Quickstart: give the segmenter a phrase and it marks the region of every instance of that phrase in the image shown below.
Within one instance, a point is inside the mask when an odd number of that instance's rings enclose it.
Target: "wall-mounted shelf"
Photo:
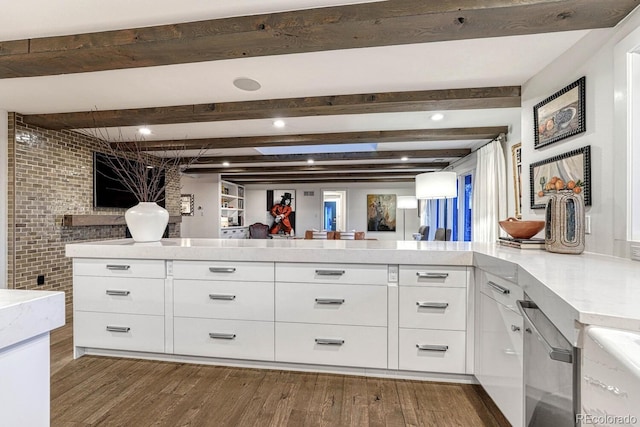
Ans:
[[[62,225],[65,227],[92,226],[125,225],[126,225],[124,215],[110,215],[88,214],[70,214],[66,215],[63,215]],[[182,216],[170,216],[169,223],[182,223]]]

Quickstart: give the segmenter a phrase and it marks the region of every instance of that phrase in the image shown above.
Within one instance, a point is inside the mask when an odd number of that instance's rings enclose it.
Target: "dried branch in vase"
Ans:
[[[99,148],[105,155],[100,158],[113,172],[118,180],[126,190],[133,194],[138,202],[161,202],[165,196],[165,190],[169,181],[166,177],[175,172],[176,176],[198,160],[203,155],[205,148],[201,149],[194,155],[187,157],[183,156],[185,148],[174,147],[170,150],[150,151],[144,146],[146,142],[143,138],[127,141],[119,129],[116,137],[110,135],[108,129],[95,128],[81,131],[97,141]]]

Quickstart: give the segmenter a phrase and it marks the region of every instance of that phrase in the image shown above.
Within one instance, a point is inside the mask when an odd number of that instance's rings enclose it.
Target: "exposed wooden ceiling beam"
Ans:
[[[232,176],[224,178],[242,184],[277,184],[294,183],[298,184],[307,183],[340,182],[342,181],[351,182],[414,182],[416,177],[391,177],[369,176],[371,175],[360,177],[336,177],[326,178],[324,177],[310,178],[302,174],[300,177],[281,179],[273,179],[270,176],[266,176],[259,179],[251,178],[239,180]]]
[[[300,179],[332,181],[339,180],[366,181],[373,179],[381,179],[383,178],[392,180],[403,179],[409,179],[413,180],[417,174],[422,173],[419,171],[389,171],[385,172],[376,172],[375,174],[367,173],[342,172],[332,173],[302,173],[281,175],[273,174],[223,174],[221,178],[234,182],[250,181],[254,182],[273,181],[273,182],[280,181],[285,182]]]
[[[280,135],[195,139],[152,141],[136,141],[141,150],[152,151],[202,149],[212,149],[235,148],[312,145],[399,142],[423,141],[466,140],[481,140],[497,138],[501,133],[507,134],[508,126],[492,126],[490,127],[460,128],[377,131],[369,131],[289,135]],[[121,145],[134,144],[131,142],[113,143],[114,147]]]
[[[46,114],[23,115],[23,123],[54,130],[148,125],[239,120],[351,114],[368,114],[372,113],[452,110],[520,107],[521,103],[521,90],[519,86],[496,87],[377,93],[293,98],[164,107],[133,109]]]
[[[637,6],[637,0],[495,0],[488,1],[462,0],[457,2],[434,0],[390,0],[381,2],[220,19],[206,21],[85,34],[0,42],[0,78],[27,77],[131,68],[320,51],[517,35],[609,27],[614,26]]]
[[[189,168],[184,171],[186,173],[194,173],[199,171],[202,173],[219,173],[225,175],[235,173],[250,173],[254,174],[265,173],[287,173],[304,172],[312,173],[342,171],[359,171],[370,172],[374,170],[391,171],[402,171],[415,170],[422,171],[439,170],[447,167],[450,163],[442,162],[444,163],[424,162],[419,163],[413,162],[411,163],[404,162],[400,163],[387,163],[343,164],[319,164],[296,166],[258,166],[236,167],[204,168]]]
[[[228,161],[232,164],[269,163],[282,162],[280,163],[293,162],[302,162],[312,158],[317,162],[325,161],[382,160],[391,160],[406,157],[411,160],[422,159],[453,158],[461,158],[471,153],[471,149],[437,149],[439,150],[387,151],[353,152],[335,153],[292,154],[280,155],[231,156],[222,155],[202,157],[191,163],[191,158],[185,158],[185,163],[200,164],[219,164],[224,161]]]

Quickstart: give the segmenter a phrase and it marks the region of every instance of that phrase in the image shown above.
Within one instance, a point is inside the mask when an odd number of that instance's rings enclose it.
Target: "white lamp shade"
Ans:
[[[400,209],[416,209],[418,206],[417,198],[414,196],[398,196],[397,199],[397,208]]]
[[[438,172],[429,172],[416,175],[415,179],[416,191],[416,199],[436,199],[453,198],[457,196],[457,177],[455,172],[447,171],[440,171]]]

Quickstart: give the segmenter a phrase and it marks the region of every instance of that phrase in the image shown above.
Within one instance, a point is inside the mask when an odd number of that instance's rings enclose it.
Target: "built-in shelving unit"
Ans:
[[[244,238],[248,237],[246,232],[245,219],[245,187],[228,181],[220,180],[220,238]]]

